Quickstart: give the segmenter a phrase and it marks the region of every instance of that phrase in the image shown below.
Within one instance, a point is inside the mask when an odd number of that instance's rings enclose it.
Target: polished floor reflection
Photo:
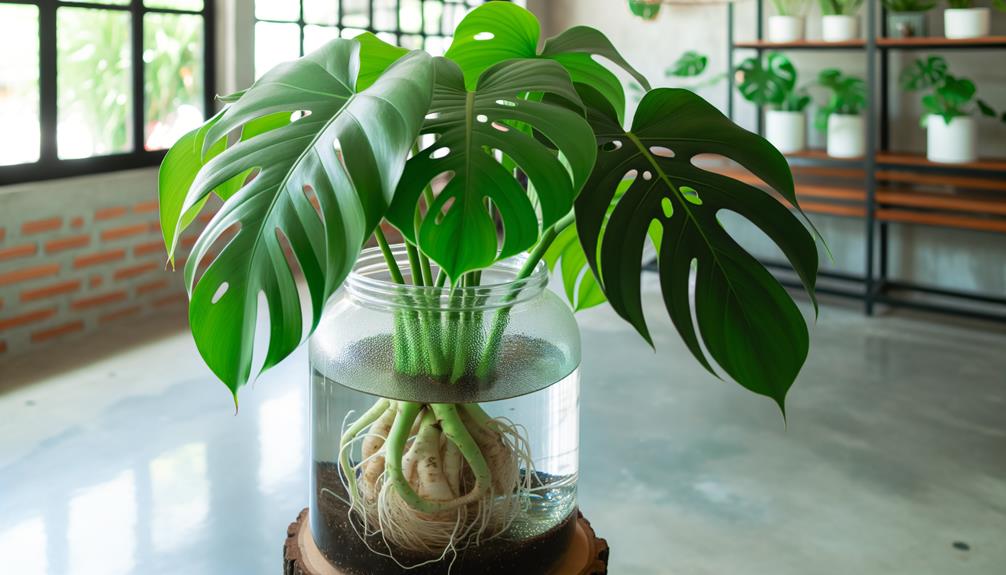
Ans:
[[[1001,574],[1006,558],[1006,333],[993,327],[963,328],[906,318],[864,319],[857,311],[825,306],[814,330],[814,347],[805,373],[792,392],[787,429],[771,403],[704,375],[663,321],[652,321],[658,353],[654,354],[611,312],[601,308],[580,315],[584,336],[581,506],[613,548],[611,570],[614,575],[715,574]],[[45,355],[0,361],[0,509],[0,574],[139,575],[278,574],[285,527],[307,503],[307,356],[302,350],[243,393],[237,415],[227,391],[200,365],[189,336],[165,319],[59,348]],[[646,302],[657,320],[659,292],[649,284]],[[138,331],[161,333],[137,343]]]

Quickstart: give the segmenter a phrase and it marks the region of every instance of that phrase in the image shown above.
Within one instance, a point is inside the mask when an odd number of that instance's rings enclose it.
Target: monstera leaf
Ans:
[[[694,50],[689,50],[684,53],[666,70],[666,74],[670,76],[681,77],[694,77],[702,74],[705,70],[708,64],[708,57]]]
[[[511,256],[531,247],[539,239],[539,234],[569,212],[574,199],[593,168],[596,151],[591,128],[581,114],[559,104],[521,98],[527,92],[543,93],[579,108],[579,98],[562,67],[556,62],[538,59],[504,61],[482,72],[473,91],[467,91],[461,69],[447,58],[436,59],[436,85],[429,115],[421,133],[435,135],[436,140],[409,160],[386,218],[455,279],[465,272],[491,265],[496,259]],[[541,220],[526,192],[511,173],[493,156],[496,149],[523,171],[536,190]],[[448,180],[425,213],[421,213],[419,199],[425,187],[441,177]],[[498,247],[496,225],[487,208],[487,199],[499,215],[504,227],[503,245]],[[507,124],[515,122],[529,126],[561,153],[562,158],[539,139]]]
[[[288,247],[306,279],[315,324],[325,302],[348,273],[363,244],[385,211],[432,97],[433,69],[431,58],[421,51],[402,57],[366,90],[356,91],[360,44],[350,40],[335,40],[306,57],[276,67],[259,80],[207,127],[203,139],[202,158],[212,157],[201,167],[178,213],[186,214],[216,188],[251,170],[255,175],[225,202],[196,242],[184,269],[190,295],[190,322],[197,346],[208,365],[234,392],[250,378],[259,294],[264,294],[269,313],[269,341],[263,370],[289,354],[304,337],[298,289],[285,251]],[[235,130],[275,114],[298,117],[287,125],[244,138],[216,154],[216,146]],[[214,246],[227,242],[197,280],[197,268]],[[241,228],[227,241],[225,233],[237,223]]]
[[[763,61],[760,57],[747,58],[737,67],[739,78],[738,89],[743,97],[749,101],[758,105],[779,105],[785,100],[787,94],[795,88],[797,77],[797,72],[791,62],[783,55],[779,53],[768,53]]]
[[[714,371],[700,344],[700,337],[712,359],[742,386],[774,399],[783,408],[785,395],[807,356],[808,332],[800,311],[780,283],[732,238],[716,217],[722,212],[735,212],[761,229],[781,248],[813,298],[818,254],[813,236],[787,207],[762,190],[696,166],[692,160],[699,154],[723,155],[747,168],[793,206],[797,205],[791,173],[783,156],[763,139],[736,126],[712,106],[688,90],[663,88],[649,92],[641,101],[630,130],[622,129],[607,101],[586,89],[582,92],[600,147],[595,169],[575,206],[577,230],[589,263],[613,308],[650,341],[640,299],[641,256],[647,236],[659,238],[658,263],[663,298],[672,322],[695,357],[710,371]],[[617,188],[630,181],[622,197],[614,202]],[[689,291],[689,278],[695,271],[694,300]]]
[[[539,58],[555,60],[565,67],[574,83],[587,84],[602,93],[611,102],[621,119],[625,104],[625,96],[620,80],[610,71],[592,57],[601,56],[629,73],[642,86],[649,90],[648,81],[624,59],[605,36],[596,29],[584,26],[573,27],[559,35],[545,41],[543,48],[539,53],[540,24],[532,13],[510,2],[488,2],[471,11],[459,24],[455,31],[452,43],[445,55],[456,62],[463,72],[469,89],[473,88],[480,75],[488,68],[502,61],[519,58]]]

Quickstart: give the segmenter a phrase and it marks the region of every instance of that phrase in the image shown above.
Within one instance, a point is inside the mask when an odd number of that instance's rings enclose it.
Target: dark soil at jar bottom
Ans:
[[[442,575],[447,573],[453,556],[451,552],[441,561],[405,571],[390,558],[373,553],[356,533],[362,532],[361,525],[351,525],[348,515],[349,505],[329,494],[320,492],[322,488],[342,490],[338,465],[331,463],[315,463],[315,494],[318,513],[310,516],[312,532],[320,550],[332,564],[347,575]],[[459,551],[450,572],[455,575],[545,575],[567,548],[576,532],[576,514],[575,510],[556,527],[536,537],[515,541],[499,537]],[[433,558],[409,552],[397,550],[394,554],[403,565],[414,565]],[[374,549],[384,551],[388,548],[379,536],[368,537],[368,544]]]

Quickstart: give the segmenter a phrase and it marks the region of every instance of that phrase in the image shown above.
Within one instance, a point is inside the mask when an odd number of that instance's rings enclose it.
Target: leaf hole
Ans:
[[[440,116],[440,112],[432,112],[427,114],[424,118],[427,120],[431,120],[438,119]]]
[[[508,107],[516,107],[517,103],[509,100],[501,99],[499,99],[494,102],[498,105]]]
[[[320,220],[324,221],[321,209],[320,202],[316,192],[312,186],[306,183],[303,187],[303,191],[305,196],[314,209]]]
[[[643,179],[646,181],[650,181],[652,178],[652,173],[647,170],[643,172]]]
[[[441,159],[445,157],[450,153],[450,149],[447,147],[440,147],[435,150],[430,154],[430,158],[434,160]]]
[[[664,197],[661,201],[661,206],[663,214],[666,219],[670,219],[673,215],[674,211],[673,204],[670,198]]]
[[[670,149],[666,147],[660,146],[653,146],[648,149],[654,155],[660,157],[671,158],[675,158],[675,153]]]
[[[484,114],[480,114],[476,116],[476,120],[480,123],[485,123],[488,121],[488,117]]]
[[[473,37],[474,40],[479,41],[485,41],[493,39],[496,36],[491,32],[486,31],[475,34]]]
[[[501,124],[497,122],[492,122],[491,125],[493,128],[501,132],[505,133],[510,131],[510,129],[502,124]]]
[[[439,210],[435,218],[435,224],[440,225],[453,205],[455,200],[453,196],[447,199],[442,205]]]
[[[612,140],[602,145],[601,150],[607,152],[611,152],[619,150],[623,145],[620,140]]]
[[[290,122],[292,123],[307,117],[311,115],[312,112],[309,110],[300,110],[292,113],[290,118]]]
[[[637,169],[631,169],[624,174],[622,180],[635,180],[639,174]]]
[[[686,201],[695,205],[702,205],[702,201],[698,193],[695,189],[688,186],[680,186],[679,190],[684,197]]]
[[[211,304],[215,304],[219,302],[221,298],[225,295],[229,288],[229,282],[222,282],[218,287],[216,291],[211,299]]]

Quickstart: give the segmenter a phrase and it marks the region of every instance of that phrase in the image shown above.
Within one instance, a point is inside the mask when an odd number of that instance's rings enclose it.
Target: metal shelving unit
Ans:
[[[889,77],[891,54],[903,50],[1006,50],[1006,35],[960,40],[935,37],[899,39],[886,37],[886,13],[877,0],[866,0],[863,13],[866,25],[865,39],[832,43],[814,40],[773,44],[763,39],[764,0],[756,0],[755,40],[735,41],[735,15],[733,3],[727,5],[729,61],[733,67],[737,50],[750,50],[760,54],[767,51],[860,51],[866,59],[866,81],[868,90],[866,156],[856,160],[829,158],[823,151],[811,150],[788,156],[797,181],[797,194],[805,211],[841,217],[860,218],[864,220],[865,264],[862,275],[824,270],[819,276],[843,285],[836,287],[825,286],[817,291],[860,299],[868,316],[880,304],[1006,322],[1006,296],[961,291],[889,278],[890,225],[900,223],[972,230],[976,233],[1006,233],[1006,159],[985,159],[969,164],[954,165],[931,163],[922,155],[890,151]],[[728,116],[734,117],[734,75],[728,74]],[[760,109],[756,118],[756,132],[764,134],[764,111]],[[770,268],[789,269],[781,262],[765,262]],[[802,183],[805,178],[826,180],[822,183]],[[783,275],[782,283],[799,285]],[[937,192],[918,189],[927,186],[939,188]]]

